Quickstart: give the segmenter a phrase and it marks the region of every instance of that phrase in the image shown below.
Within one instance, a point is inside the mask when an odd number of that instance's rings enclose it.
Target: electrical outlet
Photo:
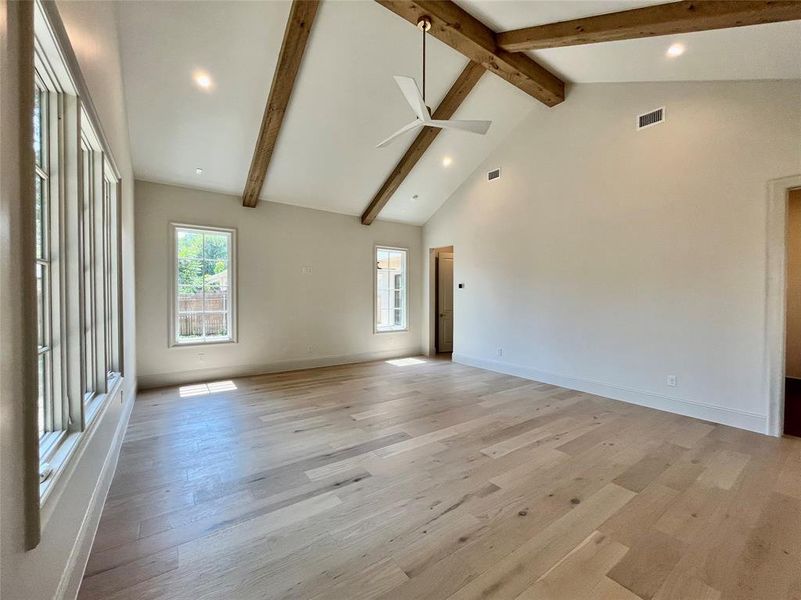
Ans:
[[[503,348],[498,347],[500,348],[497,349],[497,355],[500,357],[504,356],[503,355]]]
[[[310,345],[308,345],[306,349],[307,353],[309,354],[313,354],[314,350],[314,346]]]
[[[677,385],[677,377],[674,375],[668,375],[667,378],[667,385],[671,387],[676,387]]]

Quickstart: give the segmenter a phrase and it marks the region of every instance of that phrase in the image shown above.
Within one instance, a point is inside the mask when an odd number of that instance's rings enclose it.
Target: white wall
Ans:
[[[65,473],[54,483],[55,489],[42,508],[41,542],[34,550],[26,551],[18,523],[22,520],[22,487],[18,478],[22,468],[21,436],[14,433],[18,422],[5,422],[14,437],[4,435],[2,470],[2,576],[0,594],[4,600],[41,600],[57,597],[74,597],[84,566],[116,460],[118,448],[135,394],[136,369],[133,282],[133,181],[118,48],[115,4],[103,2],[58,2],[59,9],[112,151],[122,174],[123,285],[125,352],[125,386],[121,402],[115,398],[85,436]],[[17,146],[12,147],[3,136],[2,155],[9,155],[20,152]],[[4,396],[8,383],[3,381],[4,402],[19,402],[21,398]],[[18,524],[14,528],[6,527],[10,519]],[[3,363],[8,356],[4,345]]]
[[[254,210],[242,207],[240,197],[159,184],[136,181],[136,229],[138,360],[140,386],[145,387],[419,353],[421,348],[421,227],[378,221],[368,227],[360,224],[358,218],[275,203],[261,203]],[[236,228],[237,232],[238,322],[238,342],[230,344],[168,348],[169,296],[169,224],[173,222]],[[409,332],[373,334],[373,250],[375,243],[409,248]],[[312,273],[302,273],[303,266],[311,267]]]
[[[455,281],[467,284],[455,294],[455,358],[460,361],[760,431],[766,428],[765,319],[767,181],[801,172],[801,81],[637,84],[590,84],[573,86],[565,102],[553,109],[538,108],[441,208],[424,228],[424,248],[455,245]],[[665,105],[666,123],[636,133],[635,115]],[[486,183],[487,169],[502,166],[502,179]],[[667,375],[677,375],[677,388],[666,386]]]

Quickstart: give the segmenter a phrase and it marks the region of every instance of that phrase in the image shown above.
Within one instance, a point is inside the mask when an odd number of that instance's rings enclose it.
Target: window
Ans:
[[[35,68],[33,117],[34,191],[35,262],[38,378],[37,406],[39,441],[40,499],[45,501],[55,474],[60,473],[106,398],[118,389],[122,379],[120,195],[120,182],[112,158],[97,132],[96,122],[81,97],[41,4],[37,1],[34,22],[35,44]]]
[[[234,277],[235,257],[235,232],[229,229],[195,226],[173,225],[174,281],[171,340],[173,345],[188,344],[230,342],[235,341],[235,281]]]
[[[82,294],[81,305],[83,324],[81,345],[82,351],[82,398],[86,404],[103,395],[120,375],[120,337],[119,328],[121,313],[119,290],[120,276],[117,180],[109,163],[102,152],[100,143],[87,117],[83,117],[80,158],[81,176],[80,228]]]
[[[105,367],[107,380],[111,381],[122,372],[122,306],[121,289],[122,283],[121,272],[121,219],[118,189],[118,183],[114,176],[111,166],[106,162],[104,166],[103,191],[103,249],[104,263],[105,305],[113,308],[106,311],[105,318],[106,362]]]
[[[62,427],[59,406],[59,391],[54,384],[54,379],[59,363],[55,356],[52,307],[54,302],[52,272],[51,230],[53,217],[57,215],[57,210],[51,210],[51,163],[52,147],[57,142],[51,129],[56,108],[55,94],[47,87],[44,70],[37,61],[34,97],[33,136],[35,163],[35,221],[37,313],[38,394],[37,403],[40,446],[43,457],[47,456],[56,446],[61,436]]]
[[[376,285],[375,328],[376,332],[402,331],[407,329],[407,253],[405,249],[382,247],[376,247]]]
[[[96,312],[95,228],[94,220],[95,216],[94,185],[95,176],[93,151],[85,137],[81,142],[82,194],[81,210],[82,280],[82,299],[83,325],[82,336],[83,398],[85,403],[91,401],[95,396],[97,389],[96,367],[97,363]]]

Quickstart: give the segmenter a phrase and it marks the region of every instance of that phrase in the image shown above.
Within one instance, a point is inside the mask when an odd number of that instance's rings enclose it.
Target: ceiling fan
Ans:
[[[394,76],[395,80],[406,100],[411,107],[416,116],[415,120],[401,128],[386,139],[378,144],[378,148],[386,146],[406,132],[418,130],[425,126],[463,131],[484,135],[491,125],[491,121],[469,120],[442,120],[432,119],[430,110],[425,102],[426,62],[426,34],[432,25],[427,17],[421,17],[417,24],[423,34],[422,49],[423,66],[422,77],[423,92],[421,93],[414,79],[410,77]]]

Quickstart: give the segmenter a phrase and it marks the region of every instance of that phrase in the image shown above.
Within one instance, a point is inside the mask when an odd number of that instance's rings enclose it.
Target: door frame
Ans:
[[[435,313],[437,318],[436,333],[436,349],[438,354],[443,353],[453,353],[453,303],[454,297],[453,293],[454,275],[453,270],[454,252],[446,250],[439,250],[437,257],[437,284]],[[450,349],[446,350],[441,347],[445,321],[443,318],[445,311],[442,303],[443,291],[446,285],[443,285],[443,260],[446,256],[450,262],[450,284],[451,288],[450,293],[451,298],[450,313],[451,320],[450,323]]]
[[[767,434],[777,437],[783,435],[784,409],[786,310],[787,218],[789,191],[801,187],[801,174],[769,181],[768,187],[766,275],[765,336],[765,381],[767,388]]]
[[[429,275],[428,296],[428,346],[426,350],[428,356],[435,356],[437,353],[437,335],[438,319],[437,304],[438,300],[437,293],[438,280],[437,265],[437,256],[440,251],[448,251],[455,254],[453,245],[429,248],[429,267],[428,271]]]

